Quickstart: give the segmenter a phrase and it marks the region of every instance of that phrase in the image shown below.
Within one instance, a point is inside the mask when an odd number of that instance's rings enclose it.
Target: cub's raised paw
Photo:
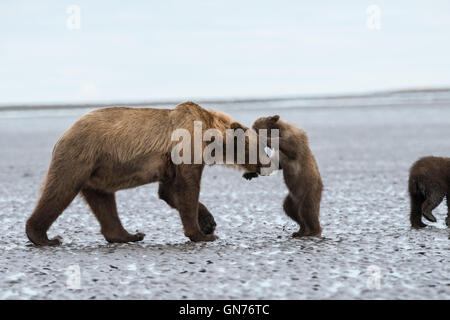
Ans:
[[[252,178],[256,178],[258,177],[258,173],[254,172],[247,172],[243,174],[243,178],[248,179],[246,180],[251,180]]]

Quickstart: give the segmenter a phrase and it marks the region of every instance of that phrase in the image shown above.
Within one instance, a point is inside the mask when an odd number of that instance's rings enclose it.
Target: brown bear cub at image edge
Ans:
[[[428,220],[432,222],[436,222],[436,218],[432,214],[432,210],[436,208],[442,201],[445,196],[447,201],[448,213],[446,219],[446,225],[450,227],[450,158],[436,157],[424,157],[414,163],[410,170],[409,181],[409,191],[411,203],[411,209],[410,220],[412,228],[421,228],[427,226],[422,221],[421,217],[423,216]]]
[[[216,224],[211,213],[199,200],[201,178],[205,162],[202,156],[205,149],[211,142],[202,141],[201,151],[194,148],[194,154],[189,155],[191,163],[174,164],[171,154],[180,141],[172,141],[172,135],[176,129],[183,129],[193,136],[195,120],[202,122],[202,130],[217,129],[221,134],[226,135],[227,129],[246,128],[225,114],[211,110],[207,110],[192,102],[186,102],[170,109],[134,108],[117,107],[95,110],[83,116],[64,133],[54,147],[51,161],[38,203],[26,224],[26,233],[30,241],[37,245],[59,245],[61,240],[47,238],[47,232],[51,225],[79,193],[84,197],[100,224],[102,234],[108,242],[126,242],[141,241],[144,237],[143,233],[130,234],[123,227],[118,215],[115,197],[116,191],[135,187],[154,182],[159,182],[158,196],[172,207],[179,211],[185,235],[193,241],[213,241],[217,238],[214,234]],[[245,145],[245,163],[235,166],[248,172],[260,172],[261,160],[254,164],[249,164],[249,141],[246,136]],[[191,160],[200,155],[201,162],[197,164]],[[223,150],[227,149],[224,144]]]
[[[300,230],[292,235],[295,237],[310,236],[321,236],[322,231],[319,220],[320,205],[323,185],[318,167],[314,156],[309,147],[308,138],[305,132],[291,124],[279,119],[278,115],[268,117],[263,117],[256,120],[253,125],[253,128],[258,134],[260,129],[267,129],[268,145],[270,148],[270,129],[279,129],[279,163],[280,167],[283,171],[284,180],[288,188],[289,192],[284,201],[283,208],[286,214],[300,225]],[[258,173],[245,173],[244,178],[249,179],[258,176]]]

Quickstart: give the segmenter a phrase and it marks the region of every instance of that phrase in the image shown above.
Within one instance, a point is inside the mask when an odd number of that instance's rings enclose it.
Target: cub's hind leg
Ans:
[[[82,194],[101,226],[101,232],[107,241],[111,243],[120,243],[142,241],[145,235],[142,233],[130,234],[124,229],[118,215],[114,193],[105,193],[90,189],[83,189]]]
[[[436,218],[433,216],[432,211],[442,202],[445,195],[445,193],[439,188],[435,187],[429,191],[423,204],[422,205],[422,213],[424,217],[428,220],[432,222],[436,222]]]
[[[448,212],[447,215],[445,222],[446,222],[447,227],[450,227],[450,193],[446,195],[447,207]]]
[[[299,214],[305,226],[306,227],[302,228],[296,236],[315,236],[320,237],[322,232],[319,219],[320,209],[321,193],[315,192],[314,190],[310,190],[305,196],[300,206],[299,210]]]
[[[299,232],[294,232],[293,235],[294,237],[298,236],[298,235],[306,226],[299,213],[299,202],[290,192],[286,197],[283,204],[283,208],[286,215],[299,224],[300,228]]]
[[[410,222],[412,227],[417,229],[420,228],[427,227],[425,226],[427,225],[422,222],[422,205],[424,201],[424,197],[418,194],[410,194],[410,201],[411,205]]]

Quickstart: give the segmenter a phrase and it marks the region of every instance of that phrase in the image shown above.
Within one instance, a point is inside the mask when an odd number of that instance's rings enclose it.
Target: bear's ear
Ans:
[[[280,116],[278,115],[273,115],[275,116],[268,117],[269,122],[276,123],[280,118]]]
[[[237,122],[233,122],[230,126],[232,130],[240,129],[244,130],[244,131],[248,129],[246,128],[241,124]]]

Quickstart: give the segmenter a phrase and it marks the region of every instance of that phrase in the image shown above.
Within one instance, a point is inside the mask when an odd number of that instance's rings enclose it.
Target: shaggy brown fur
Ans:
[[[316,161],[309,147],[308,139],[306,133],[302,130],[282,120],[277,116],[259,118],[254,122],[253,127],[257,132],[261,129],[268,129],[268,139],[270,136],[270,129],[279,129],[279,159],[285,182],[290,192],[284,200],[283,208],[286,214],[300,225],[300,230],[292,235],[295,237],[308,236],[321,236],[322,231],[319,220],[320,204],[323,185]],[[244,177],[249,179],[258,175],[254,173],[245,173]],[[270,138],[268,144],[270,147]]]
[[[409,181],[409,191],[411,203],[411,208],[410,221],[413,228],[421,228],[427,226],[422,221],[422,216],[432,222],[436,222],[436,218],[432,215],[432,210],[436,208],[442,201],[445,196],[447,200],[448,213],[446,219],[446,225],[450,227],[450,158],[436,157],[424,157],[414,163],[410,170]]]
[[[143,233],[130,234],[124,229],[119,218],[115,201],[115,192],[122,189],[131,188],[154,182],[159,182],[159,197],[179,211],[183,225],[185,235],[193,241],[212,241],[217,238],[213,233],[216,225],[213,216],[199,200],[200,182],[204,164],[173,164],[170,154],[173,146],[178,143],[170,141],[173,130],[183,128],[193,132],[193,121],[202,121],[204,130],[214,128],[224,132],[233,126],[242,126],[226,115],[218,112],[206,110],[191,102],[186,102],[173,109],[144,109],[119,107],[96,110],[84,116],[65,132],[55,145],[50,166],[42,189],[42,193],[34,211],[26,224],[26,234],[31,241],[38,245],[56,245],[60,243],[59,238],[48,240],[47,231],[55,220],[80,192],[100,223],[102,233],[108,242],[120,242],[141,241],[144,237]],[[259,171],[259,164],[250,164],[246,163],[237,165],[248,171]]]

